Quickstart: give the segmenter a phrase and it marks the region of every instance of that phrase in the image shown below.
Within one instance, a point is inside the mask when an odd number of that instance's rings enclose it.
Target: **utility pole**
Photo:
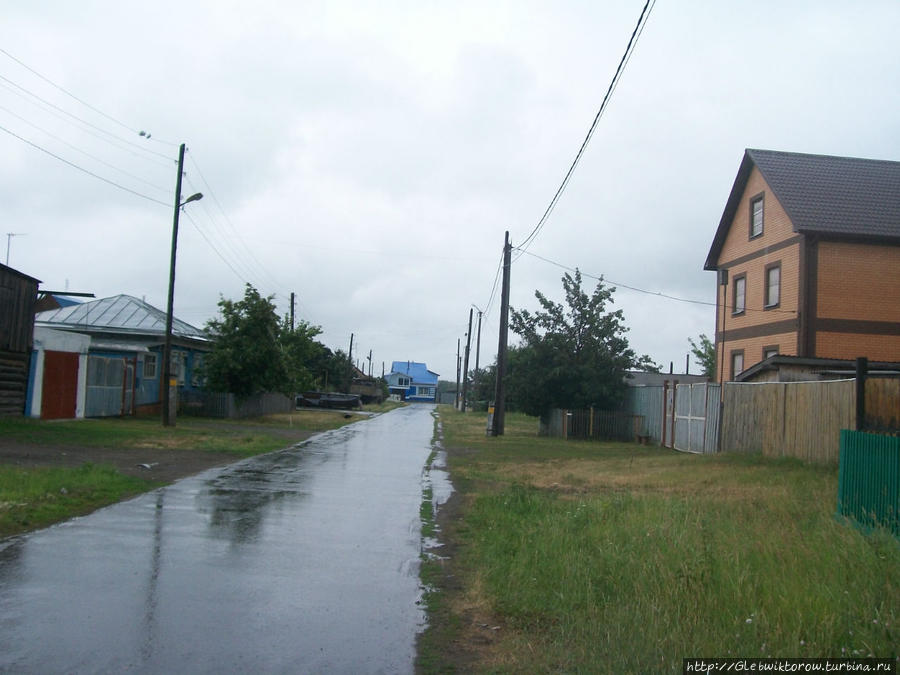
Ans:
[[[175,274],[176,268],[176,257],[179,217],[181,205],[181,194],[185,146],[183,142],[179,149],[174,209],[173,225],[170,258],[170,267],[166,322],[166,329],[163,358],[162,426],[171,426],[174,422],[170,411],[172,382],[171,359],[173,312]]]
[[[295,331],[294,330],[295,324],[295,293],[291,291],[290,300],[290,324],[291,332]]]
[[[481,328],[482,318],[483,313],[481,309],[476,307],[478,314],[477,343],[476,344],[476,355],[475,368],[476,372],[479,371],[480,347]]]
[[[463,412],[467,412],[468,379],[468,372],[470,349],[473,312],[472,308],[470,308],[467,334],[467,342],[465,350],[465,356],[463,374],[463,383],[462,406]]]
[[[370,348],[368,356],[369,370],[369,377],[373,376],[372,375],[372,351]]]
[[[353,364],[352,355],[354,336],[353,332],[351,334],[350,343],[348,355],[348,359],[351,365]]]
[[[456,386],[455,403],[455,407],[457,410],[459,409],[460,391],[459,392],[460,386],[460,339],[458,339],[457,350],[457,365]]]
[[[511,245],[509,241],[509,234],[508,230],[505,234],[504,246],[502,291],[501,296],[500,325],[498,344],[497,367],[495,390],[494,413],[492,421],[491,435],[496,436],[503,435],[505,430],[505,390],[503,381],[505,376],[508,333],[508,322],[511,256]]]

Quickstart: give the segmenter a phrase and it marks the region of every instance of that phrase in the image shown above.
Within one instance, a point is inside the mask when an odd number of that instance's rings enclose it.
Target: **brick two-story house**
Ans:
[[[874,361],[900,361],[900,162],[746,149],[703,269],[717,271],[716,345],[718,358],[717,380],[731,380],[744,369],[774,354],[841,359],[865,356]]]

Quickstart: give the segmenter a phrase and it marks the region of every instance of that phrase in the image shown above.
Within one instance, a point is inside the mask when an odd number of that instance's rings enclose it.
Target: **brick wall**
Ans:
[[[817,316],[821,318],[832,318],[895,322],[900,321],[900,246],[830,242],[820,242],[818,257],[818,277]]]
[[[781,354],[797,355],[797,332],[784,332],[783,321],[796,320],[799,300],[800,241],[784,246],[785,242],[797,237],[789,218],[758,170],[754,166],[749,178],[718,260],[718,267],[728,269],[728,286],[718,286],[719,319],[716,334],[722,330],[724,306],[724,326],[726,334],[738,331],[758,333],[755,335],[729,339],[722,350],[721,337],[717,337],[717,349],[725,360],[724,371],[726,379],[730,378],[732,350],[744,349],[744,369],[762,360],[763,347],[777,345]],[[781,264],[780,302],[775,308],[765,308],[766,268],[773,264]],[[761,193],[764,199],[763,235],[750,239],[750,202]],[[735,315],[732,310],[734,295],[735,279],[743,275],[745,279],[745,312]],[[767,329],[766,324],[782,323],[782,328]],[[723,366],[719,361],[717,375]],[[767,332],[771,335],[758,335]]]

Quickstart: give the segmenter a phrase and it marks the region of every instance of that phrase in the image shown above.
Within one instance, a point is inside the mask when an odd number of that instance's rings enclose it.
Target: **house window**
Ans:
[[[750,203],[750,239],[763,235],[763,223],[764,201],[762,193],[752,199]]]
[[[765,308],[773,308],[778,306],[780,302],[780,263],[767,267],[765,273],[766,277],[765,298]]]
[[[417,395],[425,397],[426,396],[434,396],[434,388],[426,386],[417,386]]]
[[[734,278],[733,295],[733,315],[742,314],[745,310],[746,282],[746,275],[742,275]]]
[[[763,360],[770,358],[779,354],[779,347],[776,345],[772,346],[768,346],[763,348]]]
[[[177,386],[183,386],[185,383],[185,359],[186,355],[184,352],[172,350],[171,354],[170,369],[171,377],[177,380]]]
[[[398,386],[402,387],[406,387],[410,386],[410,378],[406,377],[399,377],[398,380]]]
[[[731,356],[731,361],[732,369],[731,380],[735,379],[744,369],[744,350],[739,350],[737,351],[732,351]]]
[[[158,360],[157,354],[153,353],[148,353],[144,355],[143,374],[143,379],[153,379],[157,378]]]
[[[202,375],[203,361],[203,357],[200,353],[193,356],[193,361],[191,371],[191,387],[198,388],[204,386],[206,378]]]

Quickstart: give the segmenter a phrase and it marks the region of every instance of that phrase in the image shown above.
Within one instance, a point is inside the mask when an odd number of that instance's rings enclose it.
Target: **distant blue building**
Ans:
[[[400,396],[401,400],[435,403],[439,375],[427,369],[426,364],[410,361],[393,361],[391,371],[387,378],[388,387],[391,394]]]

